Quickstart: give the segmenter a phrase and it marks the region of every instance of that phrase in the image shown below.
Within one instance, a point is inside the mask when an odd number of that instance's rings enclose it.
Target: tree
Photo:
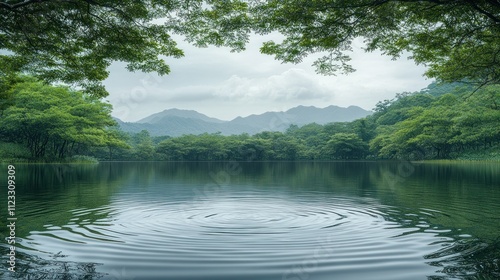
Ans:
[[[464,152],[479,148],[495,147],[500,140],[500,130],[498,126],[500,119],[500,93],[498,84],[482,87],[473,96],[471,90],[467,91],[468,87],[455,89],[452,93],[438,95],[429,99],[430,94],[424,93],[408,95],[393,102],[383,111],[378,112],[376,118],[377,123],[376,136],[370,142],[371,150],[382,158],[401,158],[414,159],[437,158],[452,158]],[[401,112],[404,108],[404,114],[399,118],[395,118],[393,112]]]
[[[279,43],[272,41],[266,42],[261,49],[263,53],[273,55],[280,61],[296,63],[311,53],[327,53],[315,63],[318,73],[353,72],[352,67],[348,63],[351,58],[347,55],[352,49],[352,41],[361,37],[366,44],[367,52],[379,49],[386,54],[397,58],[406,51],[410,52],[416,63],[429,65],[427,76],[437,78],[444,81],[469,80],[483,85],[500,83],[500,2],[496,0],[425,0],[421,1],[409,0],[270,0],[266,1],[254,1],[251,7],[255,28],[258,33],[263,34],[278,32],[284,35],[284,40]]]
[[[161,75],[168,74],[170,69],[161,56],[178,58],[184,55],[170,35],[175,33],[186,35],[188,40],[195,41],[198,46],[209,44],[230,46],[233,50],[241,50],[247,39],[248,33],[245,29],[246,5],[243,1],[161,0],[125,0],[121,1],[107,0],[89,0],[69,1],[47,0],[0,0],[0,51],[0,74],[4,73],[23,72],[31,74],[48,82],[61,81],[78,85],[97,96],[106,96],[107,93],[101,83],[108,75],[106,68],[114,61],[128,62],[127,68],[132,71],[156,72]]]
[[[3,114],[3,111],[12,105],[13,105],[12,87],[19,83],[23,81],[23,78],[17,75],[12,74],[10,75],[1,75],[1,72],[0,74],[0,116],[4,115]]]
[[[368,146],[357,134],[351,133],[337,133],[332,136],[330,140],[326,143],[325,148],[325,153],[337,159],[361,159],[365,157],[368,153]]]
[[[454,146],[449,141],[459,133],[455,127],[453,119],[461,113],[458,109],[460,105],[460,99],[456,96],[451,94],[447,94],[442,96],[432,104],[431,108],[425,108],[422,112],[400,123],[401,129],[395,133],[396,137],[403,135],[399,140],[407,146],[414,146],[426,149],[430,148],[435,151],[438,158],[448,158]]]
[[[500,86],[490,86],[482,89],[473,96],[468,95],[467,103],[463,103],[453,109],[460,112],[453,120],[454,126],[458,132],[457,136],[450,140],[450,143],[461,145],[462,148],[469,147],[477,147],[491,145],[500,142],[500,128],[498,124],[500,123]]]
[[[184,145],[184,141],[181,140],[182,136],[177,138],[170,138],[163,141],[158,144],[156,151],[160,156],[161,160],[186,160],[185,155],[186,157],[186,153]]]
[[[358,119],[351,122],[354,131],[364,142],[368,142],[374,137],[375,131],[375,123],[371,120],[373,119],[365,118],[361,118],[363,119]]]
[[[22,143],[29,149],[32,158],[63,158],[72,154],[80,153],[90,146],[104,146],[109,143],[108,128],[116,124],[110,115],[111,105],[100,101],[96,98],[62,86],[56,87],[46,85],[31,78],[24,77],[24,81],[11,86],[8,93],[12,98],[13,105],[3,111],[0,123],[0,134],[6,141]],[[115,142],[121,141],[115,138]]]
[[[393,139],[394,132],[396,131],[396,126],[381,125],[376,128],[377,136],[369,142],[370,147],[370,151],[377,155],[378,158],[387,159],[394,158],[398,156],[400,149],[401,143],[397,142]]]
[[[415,107],[428,107],[432,103],[434,99],[432,95],[428,94],[423,94],[419,92],[414,93],[407,93],[397,94],[395,98],[391,100],[387,100],[383,103],[379,102],[377,106],[378,107],[374,116],[377,124],[382,125],[392,125],[396,123],[404,120],[410,117],[409,111],[410,111]],[[386,106],[386,109],[382,109],[383,106]]]
[[[311,53],[327,53],[315,63],[319,73],[331,74],[339,71],[347,73],[355,71],[348,63],[353,40],[363,38],[367,51],[379,50],[396,58],[408,50],[416,63],[429,65],[427,75],[443,81],[469,80],[483,85],[500,83],[500,2],[496,0],[336,0],[269,0],[265,1],[235,0],[125,0],[121,1],[99,0],[60,1],[56,0],[0,0],[0,73],[27,72],[49,82],[58,81],[77,84],[97,96],[108,95],[101,82],[108,76],[106,69],[114,60],[128,63],[127,69],[167,74],[170,70],[163,57],[180,57],[184,54],[176,45],[172,35],[179,34],[195,45],[202,47],[209,45],[228,46],[234,51],[243,50],[250,33],[267,34],[278,32],[285,36],[282,42],[266,42],[261,49],[263,53],[273,55],[281,61],[297,63]]]
[[[138,133],[134,135],[132,140],[135,144],[134,149],[134,155],[135,159],[142,160],[152,160],[154,156],[155,150],[155,148],[149,133],[147,130],[143,130]]]
[[[129,138],[127,134],[121,130],[117,128],[114,127],[107,130],[106,141],[106,145],[108,149],[108,160],[113,160],[115,155],[114,155],[113,151],[116,151],[122,149],[130,149],[130,147],[126,142]]]

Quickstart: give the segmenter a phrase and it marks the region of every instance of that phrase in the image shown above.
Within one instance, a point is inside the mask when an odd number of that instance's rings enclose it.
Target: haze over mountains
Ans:
[[[292,108],[284,112],[267,112],[257,115],[252,115],[245,117],[238,117],[230,121],[225,121],[210,117],[192,110],[169,109],[151,115],[136,122],[126,122],[116,119],[123,131],[136,133],[142,130],[148,130],[152,136],[160,136],[164,135],[173,136],[179,136],[185,134],[191,134],[214,133],[219,132],[224,135],[239,134],[245,133],[254,134],[263,131],[285,131],[292,123],[300,126],[311,123],[324,124],[334,122],[346,122],[361,118],[373,113],[356,106],[350,106],[346,108],[332,105],[324,108],[319,108],[311,106],[300,106]]]

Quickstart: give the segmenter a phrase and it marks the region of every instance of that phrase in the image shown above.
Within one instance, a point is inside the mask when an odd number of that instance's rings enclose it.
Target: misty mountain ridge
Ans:
[[[203,121],[210,122],[221,123],[225,121],[214,118],[209,117],[203,114],[193,110],[187,110],[172,108],[174,109],[168,109],[158,113],[153,114],[138,121],[135,122],[140,123],[150,123],[152,124],[157,123],[161,123],[165,117],[172,117],[172,116],[176,117],[192,119],[198,119]]]
[[[117,120],[121,129],[127,132],[137,133],[142,130],[148,130],[152,136],[159,136],[166,135],[175,137],[185,134],[220,133],[224,135],[240,134],[244,133],[253,134],[264,131],[284,131],[292,124],[300,126],[311,123],[324,124],[335,122],[347,122],[368,116],[372,113],[357,106],[342,107],[331,105],[324,108],[319,108],[312,106],[298,106],[290,109],[284,112],[267,112],[260,114],[253,114],[246,117],[238,117],[230,121],[226,121],[210,117],[193,110],[169,109],[151,115],[136,122],[124,122],[118,119]]]

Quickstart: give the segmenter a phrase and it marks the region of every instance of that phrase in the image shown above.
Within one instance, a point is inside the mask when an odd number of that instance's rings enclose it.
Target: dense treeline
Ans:
[[[0,140],[2,144],[0,155],[3,158],[41,159],[51,161],[65,159],[77,155],[86,155],[93,147],[101,146],[111,148],[116,147],[126,148],[127,144],[119,138],[116,132],[110,128],[117,124],[110,116],[112,105],[102,102],[97,98],[63,86],[51,86],[29,77],[11,77],[2,79],[0,83],[1,100],[0,107]]]
[[[167,136],[153,137],[145,130],[135,134],[129,134],[120,130],[110,116],[111,106],[92,97],[65,87],[48,86],[30,78],[23,78],[14,82],[2,84],[2,103],[0,109],[0,140],[2,144],[0,156],[40,160],[57,160],[77,155],[92,156],[101,160],[165,160],[169,161],[278,160],[349,160],[372,159],[436,159],[461,157],[465,154],[491,150],[500,158],[500,86],[489,86],[476,90],[464,84],[452,84],[438,85],[434,83],[420,92],[397,94],[394,99],[379,102],[370,116],[350,122],[343,122],[321,125],[313,123],[299,127],[293,124],[285,132],[267,131],[251,135],[247,134],[224,136],[219,133],[214,134],[188,135],[173,138]]]
[[[172,138],[168,137],[160,141],[161,137],[150,137],[146,130],[128,137],[128,142],[133,148],[128,150],[120,149],[113,154],[112,160],[148,160],[199,161],[240,160],[244,161],[263,160],[306,160],[329,159],[362,159],[370,155],[368,146],[356,133],[348,132],[352,130],[351,123],[336,123],[323,126],[315,124],[310,124],[302,127],[292,126],[285,132],[262,132],[251,136],[247,134],[224,136],[218,133],[214,134],[188,135]],[[98,157],[105,150],[101,149],[92,155]],[[345,131],[330,136],[329,131]],[[105,156],[106,160],[111,158]]]
[[[386,159],[403,158],[415,159],[454,158],[479,151],[492,150],[498,154],[499,123],[500,43],[500,6],[498,1],[378,1],[373,0],[327,1],[245,1],[197,1],[192,5],[186,5],[185,1],[106,1],[47,1],[2,1],[0,5],[0,35],[0,158],[13,158],[43,160],[58,160],[77,155],[91,155],[104,160],[270,160]],[[324,55],[313,63],[318,73],[352,72],[349,53],[356,38],[363,38],[367,51],[379,50],[395,58],[408,51],[415,63],[428,65],[426,76],[449,82],[468,80],[472,84],[483,86],[477,93],[463,84],[457,92],[452,85],[431,87],[425,92],[399,94],[395,99],[379,102],[372,116],[354,122],[319,125],[291,126],[286,132],[264,132],[254,135],[222,136],[217,134],[189,135],[175,138],[161,137],[153,138],[145,131],[132,135],[121,132],[110,116],[111,106],[98,99],[108,94],[102,83],[108,76],[107,68],[114,61],[127,62],[127,69],[168,74],[171,70],[162,57],[182,57],[184,52],[177,47],[172,35],[181,35],[196,46],[228,46],[233,51],[243,50],[251,34],[272,34],[277,32],[283,36],[278,41],[266,41],[259,50],[284,62],[298,63],[311,54],[320,53]],[[58,81],[77,85],[88,94],[68,88],[47,85]],[[42,80],[44,84],[30,78],[18,78],[19,73],[28,73]]]
[[[397,94],[394,99],[378,102],[372,116],[350,122],[321,125],[313,123],[300,127],[292,125],[284,132],[263,132],[253,135],[248,134],[225,136],[217,134],[186,135],[179,137],[151,137],[147,131],[128,136],[128,144],[133,148],[128,150],[118,149],[112,157],[103,157],[98,150],[94,155],[103,159],[126,160],[187,160],[194,161],[217,160],[324,160],[395,159],[433,159],[456,158],[466,153],[482,151],[492,149],[498,153],[498,147],[500,140],[500,86],[488,86],[474,92],[475,88],[462,84],[452,84],[438,85],[434,83],[420,92]]]
[[[376,125],[376,136],[370,142],[371,149],[381,158],[454,158],[467,151],[482,150],[498,145],[500,141],[500,86],[488,86],[476,92],[465,91],[459,89],[454,92],[435,97],[429,94],[417,94],[403,95],[387,106],[382,105],[378,106],[377,111],[372,117]]]

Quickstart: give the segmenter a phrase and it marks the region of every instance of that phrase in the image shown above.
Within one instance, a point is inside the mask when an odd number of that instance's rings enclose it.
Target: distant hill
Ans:
[[[311,106],[300,106],[292,108],[284,112],[267,112],[257,115],[252,115],[245,117],[238,117],[230,121],[225,121],[209,117],[196,111],[190,110],[171,109],[153,114],[136,122],[126,122],[116,119],[123,131],[136,133],[142,130],[148,130],[152,136],[160,136],[164,135],[175,136],[179,136],[185,134],[191,134],[214,133],[219,132],[224,135],[239,134],[245,133],[254,134],[263,131],[285,131],[292,123],[301,126],[310,123],[324,124],[334,122],[343,122],[352,121],[356,119],[362,118],[373,113],[356,106],[350,106],[346,108],[331,105],[325,108],[319,108]]]
[[[117,120],[122,130],[128,132],[136,133],[142,130],[148,130],[152,136],[160,136],[164,135],[173,136],[178,136],[186,134],[192,134],[213,133],[220,132],[225,135],[238,134],[246,132],[250,134],[257,133],[259,130],[255,127],[242,125],[232,124],[222,121],[220,123],[214,122],[209,122],[198,119],[188,118],[173,116],[163,116],[161,119],[154,123],[124,122]]]
[[[224,121],[214,118],[209,117],[196,111],[192,110],[184,110],[173,108],[175,109],[170,109],[157,113],[151,115],[136,122],[139,123],[151,123],[151,124],[164,122],[164,120],[167,120],[172,117],[177,117],[191,119],[206,121],[206,122],[223,123]]]
[[[290,124],[303,125],[311,123],[324,124],[334,122],[346,122],[365,117],[372,113],[356,106],[351,106],[347,108],[335,106],[332,105],[325,108],[319,108],[312,106],[300,106],[292,108],[284,112],[268,112],[258,115],[252,115],[245,117],[239,117],[229,122],[232,123],[242,125],[251,125],[256,126],[262,130],[282,131],[289,127]]]

